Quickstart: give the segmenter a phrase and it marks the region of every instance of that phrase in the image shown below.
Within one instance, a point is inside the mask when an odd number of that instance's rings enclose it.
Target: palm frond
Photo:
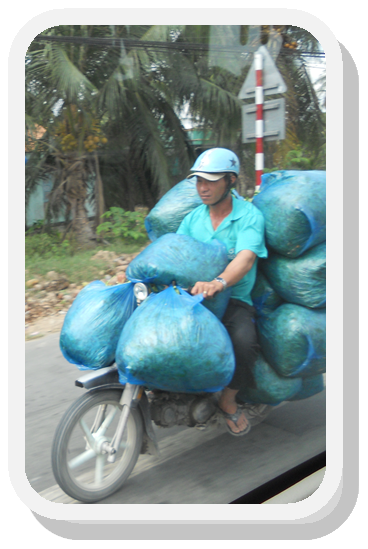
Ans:
[[[95,92],[97,93],[97,90],[89,80],[68,57],[64,49],[58,46],[54,46],[50,52],[51,70],[51,74],[52,80],[61,95],[65,99],[67,103],[77,103],[82,97],[87,98],[88,93]]]

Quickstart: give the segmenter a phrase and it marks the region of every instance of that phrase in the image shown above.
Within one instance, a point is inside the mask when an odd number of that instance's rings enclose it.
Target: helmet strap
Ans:
[[[226,199],[230,192],[231,188],[232,187],[228,187],[222,196],[216,203],[212,204],[209,205],[211,206],[215,206],[217,205]]]
[[[230,192],[233,185],[230,179],[230,178],[225,180],[227,180],[227,187],[224,193],[220,199],[215,203],[210,205],[211,206],[215,206],[217,205],[226,199]]]

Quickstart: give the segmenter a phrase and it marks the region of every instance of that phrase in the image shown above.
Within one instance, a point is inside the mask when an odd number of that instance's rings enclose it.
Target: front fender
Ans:
[[[87,390],[99,387],[105,388],[109,387],[110,388],[116,388],[123,389],[124,385],[120,384],[119,379],[117,366],[115,365],[95,370],[89,371],[81,377],[76,380],[75,383],[76,386],[87,389]]]

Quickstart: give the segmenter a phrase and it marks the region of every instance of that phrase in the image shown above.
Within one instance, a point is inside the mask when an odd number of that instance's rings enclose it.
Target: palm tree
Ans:
[[[26,168],[27,198],[36,182],[51,172],[55,173],[54,186],[50,196],[50,215],[64,206],[70,214],[78,242],[84,246],[93,243],[93,234],[88,222],[85,207],[89,176],[93,173],[102,175],[96,179],[100,184],[94,195],[101,197],[101,181],[105,175],[114,173],[112,168],[119,157],[119,175],[124,175],[125,203],[132,210],[135,204],[133,193],[141,194],[149,202],[154,200],[152,191],[162,194],[170,188],[170,157],[167,153],[167,146],[174,151],[184,170],[189,168],[190,150],[187,138],[171,102],[171,94],[165,94],[165,85],[158,72],[159,55],[140,49],[125,50],[120,40],[127,32],[126,27],[83,26],[76,29],[72,27],[59,27],[47,30],[30,45],[26,61],[26,118],[27,130],[36,123],[46,128],[47,132],[35,148]],[[167,37],[170,28],[163,27],[139,28],[140,39],[145,40]],[[117,48],[88,44],[88,38],[96,40],[102,36],[116,39]],[[87,41],[80,44],[53,42],[51,38],[76,39],[75,32]],[[109,140],[109,151],[102,152],[101,170],[95,148],[105,144]]]
[[[213,66],[209,61],[210,26],[61,26],[46,30],[31,44],[26,56],[26,123],[27,135],[35,123],[48,130],[34,148],[26,169],[26,197],[37,182],[52,172],[54,176],[54,187],[50,196],[49,215],[62,207],[70,217],[79,242],[84,245],[92,243],[93,233],[88,223],[84,205],[91,179],[95,183],[92,192],[97,204],[97,222],[105,207],[120,205],[126,209],[133,209],[138,204],[153,206],[159,197],[186,174],[195,157],[202,149],[194,150],[180,119],[180,113],[184,107],[189,111],[196,125],[211,135],[211,145],[225,146],[236,151],[242,160],[244,176],[254,172],[254,152],[251,145],[243,145],[241,138],[241,102],[236,98],[250,65],[244,66],[241,74],[235,74],[225,66]],[[288,84],[287,103],[288,107],[287,138],[283,144],[270,144],[268,157],[273,165],[278,154],[283,157],[301,143],[317,149],[323,138],[321,134],[323,119],[298,48],[312,50],[317,47],[316,41],[302,29],[275,26],[273,30],[282,36],[284,47],[276,62]],[[264,27],[261,40],[267,44],[269,36]],[[173,165],[177,168],[177,176],[173,176]]]
[[[318,41],[307,31],[298,27],[288,26],[277,27],[282,36],[283,44],[276,63],[288,87],[285,95],[287,116],[286,124],[286,139],[279,143],[271,142],[266,145],[270,167],[287,169],[290,158],[290,151],[297,159],[299,152],[303,150],[303,158],[308,158],[310,169],[325,169],[325,152],[326,134],[325,115],[321,110],[318,96],[307,69],[306,59],[311,56],[320,54],[320,47]]]
[[[51,173],[54,175],[54,185],[49,199],[48,218],[64,209],[67,219],[71,217],[71,225],[74,230],[78,243],[83,247],[94,246],[94,234],[88,220],[85,204],[88,188],[88,179],[92,172],[98,173],[97,157],[93,154],[97,147],[106,143],[96,112],[95,97],[97,90],[95,85],[82,70],[86,62],[85,50],[76,51],[73,45],[68,48],[52,43],[41,44],[33,42],[27,53],[26,62],[26,128],[28,133],[33,124],[40,123],[47,131],[34,149],[26,168],[26,197],[28,198],[36,184]],[[53,37],[55,32],[51,29],[44,33]]]

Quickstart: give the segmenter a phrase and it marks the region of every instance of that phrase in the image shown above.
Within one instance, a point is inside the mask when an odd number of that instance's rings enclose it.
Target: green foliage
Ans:
[[[101,271],[108,271],[111,266],[111,261],[106,259],[96,260],[90,260],[100,250],[113,252],[117,255],[137,253],[141,248],[142,244],[135,243],[127,244],[122,241],[119,241],[110,246],[98,246],[93,250],[84,250],[76,249],[74,255],[53,255],[49,253],[42,255],[37,254],[25,256],[25,267],[27,271],[27,279],[43,277],[50,271],[55,271],[68,279],[70,283],[82,284],[101,279]]]
[[[294,149],[287,152],[283,158],[275,166],[270,169],[264,168],[264,173],[268,173],[281,170],[326,170],[326,146],[324,145],[317,154],[309,151],[304,147],[298,146]]]
[[[292,168],[294,169],[307,170],[311,169],[311,158],[304,156],[304,151],[298,146],[297,150],[293,150],[288,152],[285,157],[285,167],[288,169]]]
[[[26,257],[40,257],[45,258],[62,257],[74,255],[75,249],[74,242],[67,240],[61,241],[62,239],[60,233],[54,232],[46,232],[36,233],[34,226],[28,231],[26,232],[25,245],[25,253]],[[42,222],[38,222],[39,225],[42,225]]]
[[[147,240],[147,233],[144,225],[145,213],[138,211],[130,212],[118,207],[112,207],[109,211],[105,212],[101,217],[107,220],[98,226],[96,232],[105,238],[114,241],[121,239],[128,241],[140,241]]]

